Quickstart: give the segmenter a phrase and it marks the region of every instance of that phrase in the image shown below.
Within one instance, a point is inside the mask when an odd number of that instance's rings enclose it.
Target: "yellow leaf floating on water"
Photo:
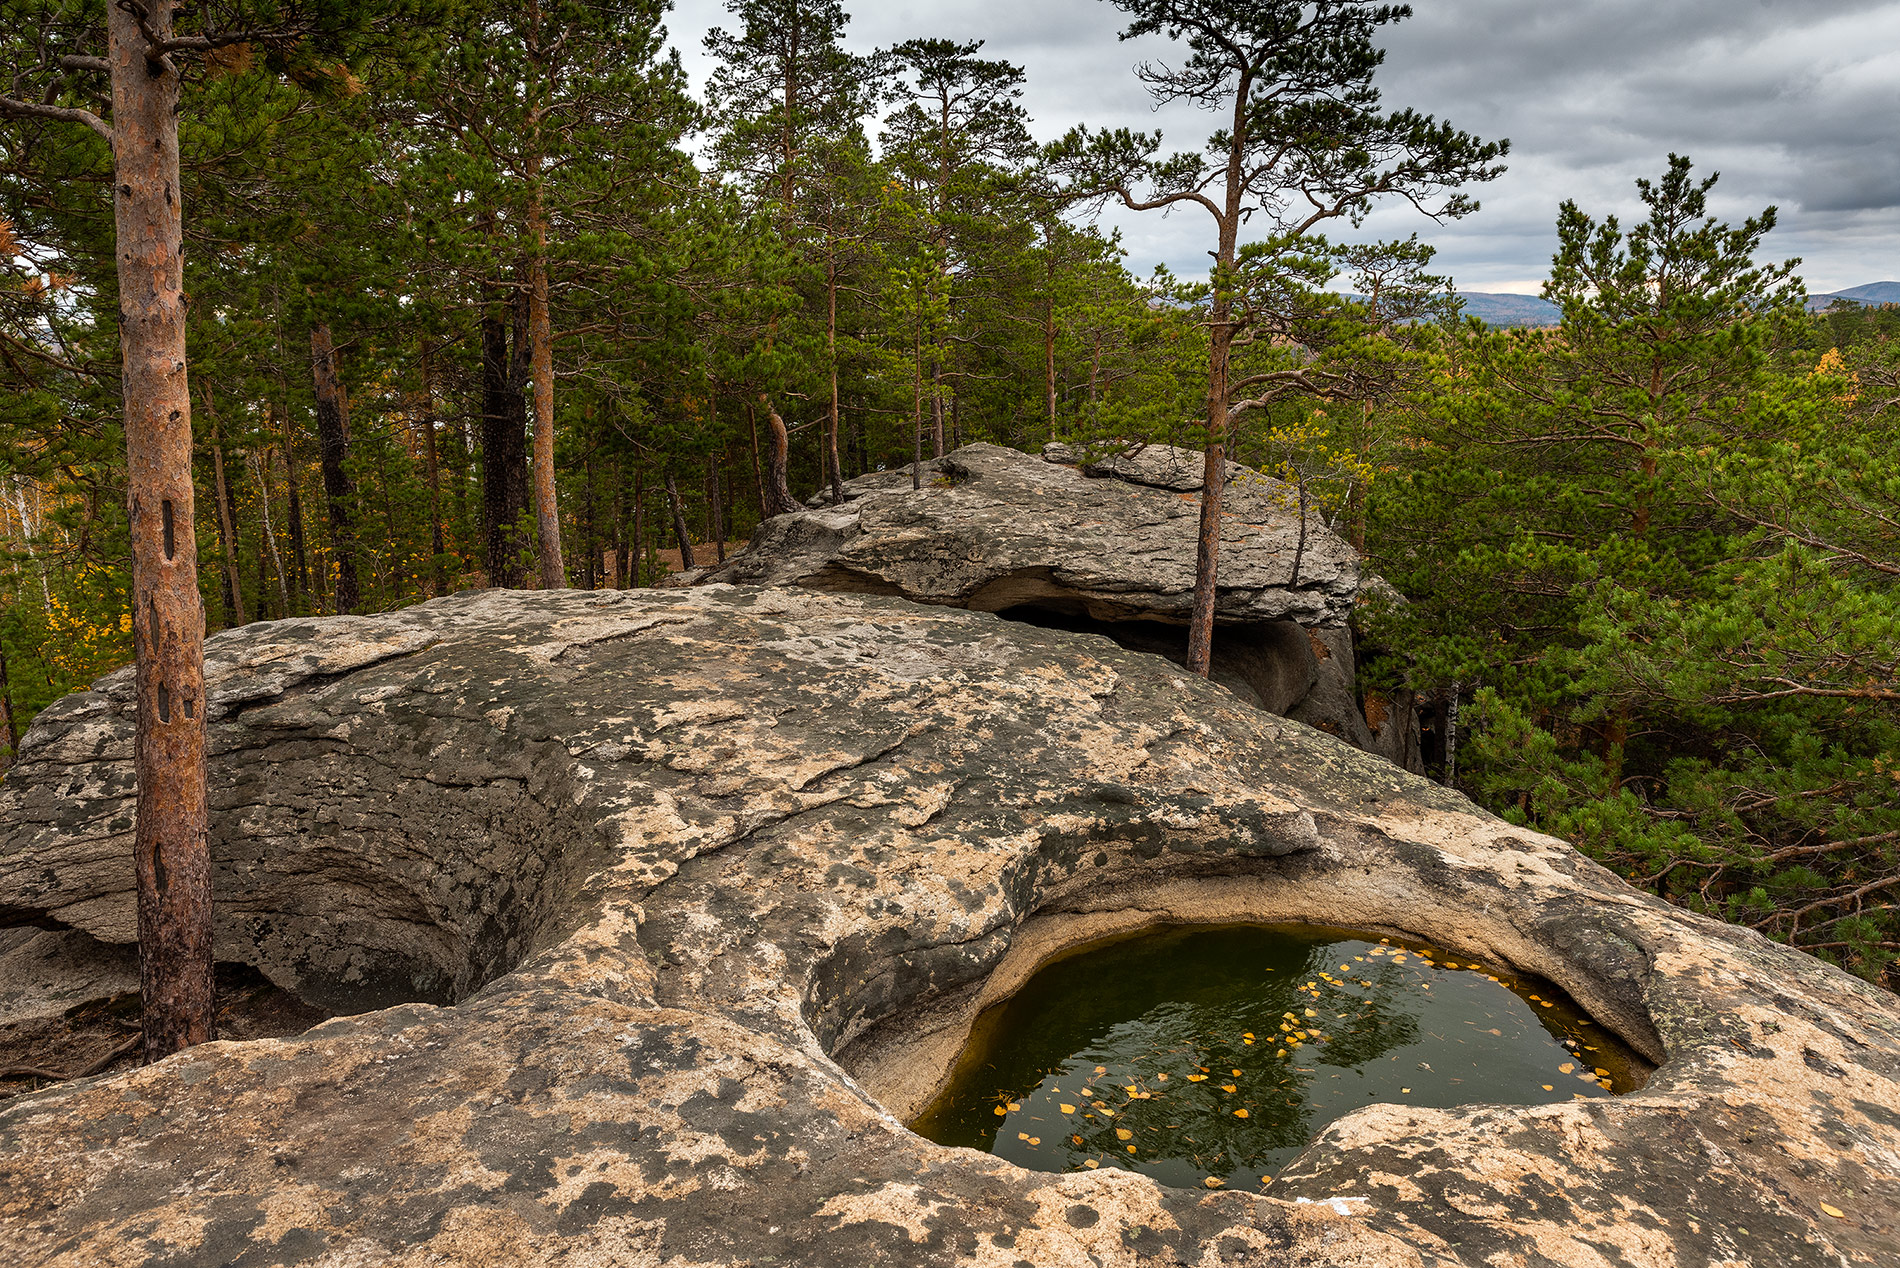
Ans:
[[[994,1114],[997,1116],[1006,1116],[1007,1111],[1003,1106],[999,1105],[994,1108]]]
[[[1541,1085],[1542,1089],[1546,1091],[1553,1091],[1554,1089],[1553,1085]]]
[[[1205,1074],[1193,1074],[1186,1076],[1190,1082],[1197,1082],[1204,1081],[1209,1077]]]
[[[1095,1169],[1099,1167],[1099,1162],[1095,1159],[1086,1159],[1084,1162],[1084,1166],[1090,1169]]]
[[[1845,1213],[1840,1209],[1826,1203],[1821,1203],[1820,1208],[1822,1212],[1831,1217],[1841,1219],[1846,1218]]]
[[[1610,1076],[1610,1072],[1606,1069],[1598,1067],[1593,1072],[1600,1078],[1605,1078]]]
[[[1165,1072],[1160,1072],[1156,1074],[1157,1081],[1167,1081],[1171,1076]]]
[[[1042,1143],[1040,1137],[1035,1136],[1027,1137],[1028,1143],[1032,1146],[1038,1146]]]
[[[1412,1090],[1408,1087],[1401,1087],[1401,1094],[1409,1094]]]
[[[1137,1151],[1137,1146],[1131,1144],[1126,1147],[1126,1151],[1130,1154],[1135,1154]]]
[[[1132,1140],[1133,1135],[1132,1130],[1124,1128],[1118,1128],[1115,1133],[1118,1139],[1124,1141]]]
[[[1205,1186],[1211,1189],[1222,1187],[1224,1182],[1221,1178],[1213,1176],[1207,1176],[1203,1182]]]
[[[1025,1132],[1018,1132],[1018,1139],[1024,1141],[1028,1141],[1032,1138]]]
[[[1238,1118],[1245,1119],[1249,1117],[1249,1112],[1246,1108],[1234,1110],[1234,1116]]]
[[[1060,1112],[1067,1115],[1076,1113],[1077,1108],[1074,1104],[1063,1103],[1059,1105]]]
[[[1237,1086],[1233,1084],[1228,1084],[1224,1085],[1221,1085],[1221,1090],[1228,1093],[1233,1093],[1237,1091]]]

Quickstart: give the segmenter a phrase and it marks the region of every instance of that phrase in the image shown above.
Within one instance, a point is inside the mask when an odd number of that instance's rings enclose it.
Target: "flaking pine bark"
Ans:
[[[114,154],[114,215],[119,283],[133,584],[132,609],[136,658],[138,803],[135,842],[145,1058],[151,1061],[215,1036],[215,992],[211,940],[211,873],[207,841],[206,723],[203,659],[204,615],[198,584],[186,328],[177,116],[182,75],[167,58],[151,59],[147,49],[172,35],[172,4],[157,0],[139,18],[129,5],[107,8]]]

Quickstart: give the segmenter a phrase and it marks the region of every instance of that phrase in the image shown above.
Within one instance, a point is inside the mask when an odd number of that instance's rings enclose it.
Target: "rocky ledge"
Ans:
[[[1015,621],[1103,634],[1130,648],[1184,662],[1196,567],[1203,453],[1160,445],[1123,446],[1100,453],[1054,444],[1039,457],[996,445],[972,444],[922,466],[915,490],[909,468],[869,474],[844,484],[845,501],[833,506],[825,491],[806,510],[764,521],[743,553],[699,576],[706,581],[886,595],[1004,615]],[[1307,722],[1363,748],[1419,770],[1416,715],[1409,705],[1382,700],[1368,710],[1358,699],[1353,638],[1347,626],[1362,584],[1357,553],[1315,514],[1301,515],[1297,489],[1231,462],[1225,489],[1212,677],[1250,704]]]
[[[212,1043],[135,1072],[79,1081],[0,1102],[0,1245],[22,1264],[1053,1265],[1884,1265],[1900,1260],[1900,1009],[1892,998],[1807,956],[1643,896],[1557,841],[1513,828],[1425,781],[1106,639],[890,599],[712,587],[690,591],[463,595],[387,616],[254,625],[211,640],[214,840],[222,954],[343,1015],[294,1038]],[[1366,1108],[1328,1127],[1265,1194],[1169,1190],[1127,1173],[1041,1174],[916,1138],[900,1121],[985,990],[1077,940],[1146,923],[1300,917],[1403,934],[1552,979],[1658,1065],[1640,1093],[1537,1107]],[[123,943],[130,935],[130,679],[117,675],[43,713],[0,795],[0,912]]]

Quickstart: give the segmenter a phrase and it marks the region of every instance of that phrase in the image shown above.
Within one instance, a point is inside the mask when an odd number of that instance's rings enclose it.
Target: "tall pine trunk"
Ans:
[[[331,542],[335,568],[335,609],[338,614],[352,613],[361,604],[355,545],[354,505],[357,491],[346,467],[348,455],[348,427],[347,406],[338,374],[333,341],[328,323],[319,323],[312,327],[311,340],[315,407],[322,470],[331,529]]]
[[[1053,292],[1053,263],[1050,268],[1049,292],[1045,298],[1044,331],[1045,410],[1048,428],[1048,439],[1057,440],[1057,391],[1055,303]]]
[[[645,516],[645,492],[642,468],[636,465],[633,478],[633,505],[630,548],[625,567],[626,588],[639,587],[643,582],[647,556],[647,528]]]
[[[482,423],[481,427],[483,539],[484,560],[490,586],[518,589],[523,581],[518,525],[527,504],[526,442],[519,391],[513,372],[515,357],[511,357],[506,305],[500,300],[490,300],[481,319],[482,377]]]
[[[843,503],[842,480],[839,444],[840,410],[837,356],[837,296],[838,284],[835,245],[827,252],[827,358],[829,370],[829,401],[827,435],[833,504]]]
[[[683,571],[693,569],[696,565],[686,516],[673,472],[669,467],[665,473],[665,490],[678,543]]]
[[[266,553],[274,575],[282,616],[291,615],[289,588],[283,563],[277,543],[270,509],[273,495],[270,477],[269,453],[267,449],[261,456],[253,450],[249,457],[253,481],[258,493],[261,535]]]
[[[1251,76],[1242,75],[1238,87],[1225,176],[1225,205],[1219,220],[1219,239],[1208,325],[1210,342],[1204,475],[1200,506],[1195,583],[1187,659],[1188,670],[1204,677],[1209,674],[1217,592],[1217,574],[1226,469],[1225,448],[1228,421],[1231,350],[1234,337],[1231,287],[1241,221],[1244,185],[1243,158],[1246,142]]]
[[[213,406],[212,393],[208,385],[204,392],[208,417],[211,421],[214,485],[218,514],[217,526],[221,549],[228,623],[233,627],[247,624],[247,618],[238,561],[235,511],[226,474],[221,432]]]
[[[421,381],[420,410],[422,453],[429,492],[430,535],[432,556],[431,581],[431,595],[437,597],[448,593],[448,575],[441,502],[440,469],[436,431],[436,415],[431,345],[425,340],[420,347],[419,365]]]
[[[549,285],[546,257],[546,233],[537,178],[529,215],[533,240],[528,297],[528,332],[530,341],[533,406],[533,480],[538,542],[539,575],[542,589],[561,589],[567,586],[563,555],[555,478],[553,379]],[[533,161],[533,173],[538,174],[538,157]]]
[[[727,535],[721,490],[719,464],[716,456],[709,454],[707,460],[707,480],[711,533],[717,562],[723,564],[726,558],[725,541]]]
[[[282,413],[277,402],[272,401],[273,423],[281,422],[281,429],[273,428],[274,433],[280,435],[286,478],[287,503],[286,514],[286,529],[291,556],[290,581],[290,603],[286,615],[303,615],[308,613],[309,574],[295,448],[295,432],[287,413]]]
[[[145,1057],[149,1062],[213,1037],[215,1025],[203,660],[204,616],[198,588],[187,354],[177,116],[181,76],[168,62],[148,63],[146,26],[159,41],[172,37],[173,0],[151,0],[142,7],[107,5],[115,153],[114,203],[127,452],[136,698],[135,760],[138,792],[134,845]]]
[[[922,387],[923,374],[922,363],[921,321],[918,326],[913,351],[913,411],[911,476],[913,491],[921,489],[921,470],[923,438]]]
[[[945,436],[943,372],[941,363],[942,349],[940,345],[937,351],[939,359],[932,372],[932,424],[931,428],[933,452],[933,458],[941,459],[945,453]]]

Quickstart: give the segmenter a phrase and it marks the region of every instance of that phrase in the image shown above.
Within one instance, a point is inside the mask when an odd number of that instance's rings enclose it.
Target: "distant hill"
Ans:
[[[1900,282],[1884,281],[1864,285],[1824,295],[1811,295],[1807,302],[1808,309],[1815,312],[1824,311],[1837,300],[1846,300],[1865,305],[1900,304]]]
[[[1463,302],[1465,315],[1477,317],[1489,325],[1497,327],[1522,327],[1553,326],[1559,324],[1561,313],[1556,306],[1536,296],[1516,294],[1469,292],[1459,292],[1458,297]]]

